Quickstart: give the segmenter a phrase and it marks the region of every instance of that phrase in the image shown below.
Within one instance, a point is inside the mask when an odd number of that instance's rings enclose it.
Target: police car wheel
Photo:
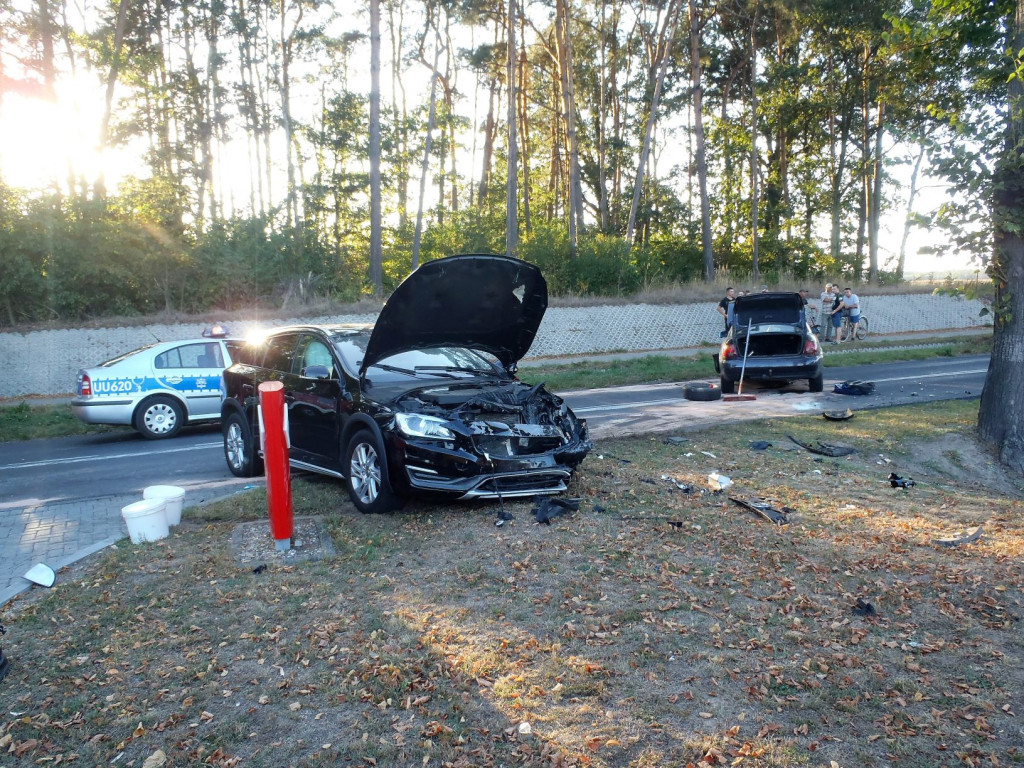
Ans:
[[[134,421],[135,428],[145,439],[160,439],[173,437],[179,432],[184,420],[184,414],[181,406],[175,399],[165,396],[155,396],[142,402],[136,410]]]

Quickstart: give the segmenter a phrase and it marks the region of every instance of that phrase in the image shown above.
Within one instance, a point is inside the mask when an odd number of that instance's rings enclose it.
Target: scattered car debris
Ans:
[[[689,438],[680,436],[670,436],[664,439],[664,443],[672,445],[684,445],[689,442]]]
[[[260,574],[264,573],[267,569],[267,564],[261,564],[252,569],[253,574]]]
[[[772,447],[772,443],[767,441],[758,440],[756,441],[752,441],[748,444],[751,450],[760,451],[766,450],[767,448]]]
[[[683,521],[675,520],[668,520],[667,522],[670,527],[677,529],[682,529],[684,525]]]
[[[549,525],[551,520],[557,517],[579,509],[580,498],[570,498],[544,497],[532,510],[533,515],[538,523]]]
[[[781,527],[790,524],[786,512],[761,499],[755,498],[744,499],[736,497],[729,497],[731,501],[744,508],[749,510],[771,522]]]
[[[853,411],[848,408],[844,411],[824,411],[822,415],[826,420],[835,421],[840,421],[847,420],[853,417]]]
[[[976,541],[981,538],[983,525],[979,525],[956,533],[949,536],[933,539],[933,543],[940,546],[951,548]]]
[[[802,442],[791,435],[787,435],[788,439],[808,451],[815,454],[832,457],[841,457],[850,455],[856,452],[856,449],[848,446],[841,446],[825,443],[818,441],[816,447]]]
[[[52,587],[55,582],[56,575],[53,569],[44,564],[40,563],[31,567],[24,575],[25,579],[35,584],[48,588]]]
[[[662,475],[660,480],[666,482],[685,493],[692,493],[696,490],[692,485],[678,481],[667,475]]]
[[[874,382],[864,381],[848,381],[839,382],[835,384],[833,391],[838,394],[846,395],[863,396],[872,394],[875,390],[875,386]]]
[[[852,612],[857,615],[864,616],[875,616],[877,613],[872,603],[858,597],[855,604],[852,608]]]
[[[733,485],[733,481],[729,477],[722,475],[716,471],[709,474],[708,477],[709,486],[714,491],[719,492]]]
[[[901,477],[894,472],[891,472],[887,478],[892,488],[900,488],[907,489],[915,486],[916,482],[912,479],[908,478],[905,479]]]
[[[506,511],[502,505],[497,514],[496,527],[502,527],[505,523],[514,519],[514,515],[511,513]]]
[[[702,449],[701,453],[711,458],[716,459],[718,459],[716,455],[708,451],[703,451]]]

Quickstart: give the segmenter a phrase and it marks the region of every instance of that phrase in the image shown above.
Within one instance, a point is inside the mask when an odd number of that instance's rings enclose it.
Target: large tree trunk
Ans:
[[[371,80],[370,103],[369,150],[370,176],[370,237],[369,276],[374,296],[380,297],[383,292],[383,272],[381,174],[380,73],[380,0],[370,0]]]
[[[695,0],[689,0],[690,30],[691,85],[693,96],[694,132],[696,163],[700,200],[704,279],[709,282],[715,279],[715,267],[712,250],[712,241],[710,203],[708,188],[706,150],[702,111],[703,107],[703,95],[701,69],[701,32],[703,24],[698,17]]]
[[[1021,225],[1024,208],[1024,90],[1019,71],[1008,83],[1008,120],[1006,149],[996,173],[993,212],[995,231],[995,251],[989,266],[989,273],[995,284],[993,349],[981,400],[978,424],[980,437],[997,448],[1001,462],[1024,475],[1024,238]],[[1024,0],[1018,0],[1008,49],[1012,54],[1024,48]]]

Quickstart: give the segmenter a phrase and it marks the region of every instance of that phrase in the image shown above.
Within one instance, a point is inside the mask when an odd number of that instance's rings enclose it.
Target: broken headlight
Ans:
[[[451,440],[455,437],[454,433],[445,426],[445,422],[439,418],[417,414],[397,413],[395,417],[398,428],[405,436],[446,440]]]

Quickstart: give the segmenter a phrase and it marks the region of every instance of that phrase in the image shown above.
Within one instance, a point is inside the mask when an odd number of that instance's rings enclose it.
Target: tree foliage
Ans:
[[[519,227],[518,255],[542,265],[556,292],[620,294],[663,282],[690,280],[723,268],[735,276],[752,272],[877,279],[884,269],[903,270],[880,230],[881,217],[905,207],[900,148],[922,152],[931,174],[943,173],[961,193],[930,217],[908,209],[908,226],[949,226],[953,245],[982,253],[993,244],[986,188],[998,157],[1009,0],[843,0],[520,0],[372,0],[382,26],[379,129],[370,130],[370,1],[340,10],[318,0],[194,0],[109,3],[76,24],[67,1],[38,5],[0,4],[6,58],[0,76],[0,112],[17,96],[48,97],[54,82],[85,70],[110,89],[109,125],[100,148],[134,148],[140,159],[134,175],[113,186],[75,167],[35,189],[0,188],[0,323],[284,302],[300,297],[351,299],[395,285],[412,267],[414,203],[408,197],[427,158],[421,261],[461,251],[504,252],[510,220]],[[430,76],[438,85],[434,134],[427,146]],[[370,177],[379,164],[381,203],[377,222]]]

